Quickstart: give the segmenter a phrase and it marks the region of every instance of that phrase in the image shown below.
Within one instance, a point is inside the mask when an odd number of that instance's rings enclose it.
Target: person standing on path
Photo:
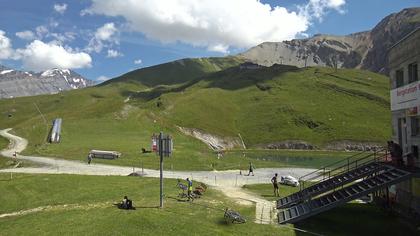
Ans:
[[[251,163],[253,162],[249,162],[249,172],[247,176],[249,176],[252,172],[252,176],[254,176],[254,172],[255,166]]]
[[[88,158],[88,163],[90,166],[90,164],[92,160],[92,155],[93,157],[92,153],[89,153],[88,156],[87,160]]]
[[[274,176],[275,177],[272,177],[271,181],[273,185],[274,191],[274,196],[280,197],[279,196],[279,190],[277,178],[278,174],[276,172]]]

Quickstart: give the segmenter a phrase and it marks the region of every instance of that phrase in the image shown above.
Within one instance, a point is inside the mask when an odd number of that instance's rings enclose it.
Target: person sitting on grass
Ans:
[[[127,196],[124,196],[124,197],[121,203],[121,208],[129,210],[127,209],[133,209],[132,201],[130,199],[129,200]]]

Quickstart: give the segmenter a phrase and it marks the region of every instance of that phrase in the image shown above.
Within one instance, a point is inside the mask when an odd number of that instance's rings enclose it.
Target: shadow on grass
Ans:
[[[216,223],[217,225],[221,225],[228,226],[232,224],[228,222],[224,219],[219,219]]]
[[[136,209],[159,209],[159,206],[136,206]]]
[[[379,207],[373,204],[359,204],[349,203],[345,205],[306,219],[294,224],[295,227],[307,230],[318,234],[329,235],[419,235],[417,233],[400,222],[398,217],[385,211]],[[305,233],[296,231],[296,235],[308,235]]]
[[[278,196],[273,195],[275,194],[263,194],[260,196],[264,197],[268,197],[277,198],[281,198]]]

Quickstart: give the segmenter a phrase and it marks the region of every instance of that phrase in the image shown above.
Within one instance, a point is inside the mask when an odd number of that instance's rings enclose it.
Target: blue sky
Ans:
[[[221,56],[238,53],[265,41],[280,41],[288,39],[307,37],[318,33],[342,35],[371,29],[385,16],[408,7],[420,7],[420,0],[260,0],[140,0],[136,1],[108,0],[55,1],[47,0],[27,1],[21,0],[0,0],[0,64],[17,69],[40,71],[52,67],[64,68],[69,67],[91,80],[112,78],[134,69],[158,64],[182,58],[193,57]]]

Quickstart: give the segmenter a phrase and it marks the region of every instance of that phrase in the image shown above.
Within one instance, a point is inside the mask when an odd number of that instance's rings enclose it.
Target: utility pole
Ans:
[[[168,135],[164,136],[163,132],[160,132],[157,142],[157,152],[159,156],[160,160],[160,208],[163,208],[163,160],[164,156],[167,157],[171,155],[173,147],[173,143],[172,138]]]
[[[160,208],[163,208],[163,147],[163,139],[162,141],[163,132],[160,132],[159,137],[159,142],[158,146],[159,148],[160,166]]]

